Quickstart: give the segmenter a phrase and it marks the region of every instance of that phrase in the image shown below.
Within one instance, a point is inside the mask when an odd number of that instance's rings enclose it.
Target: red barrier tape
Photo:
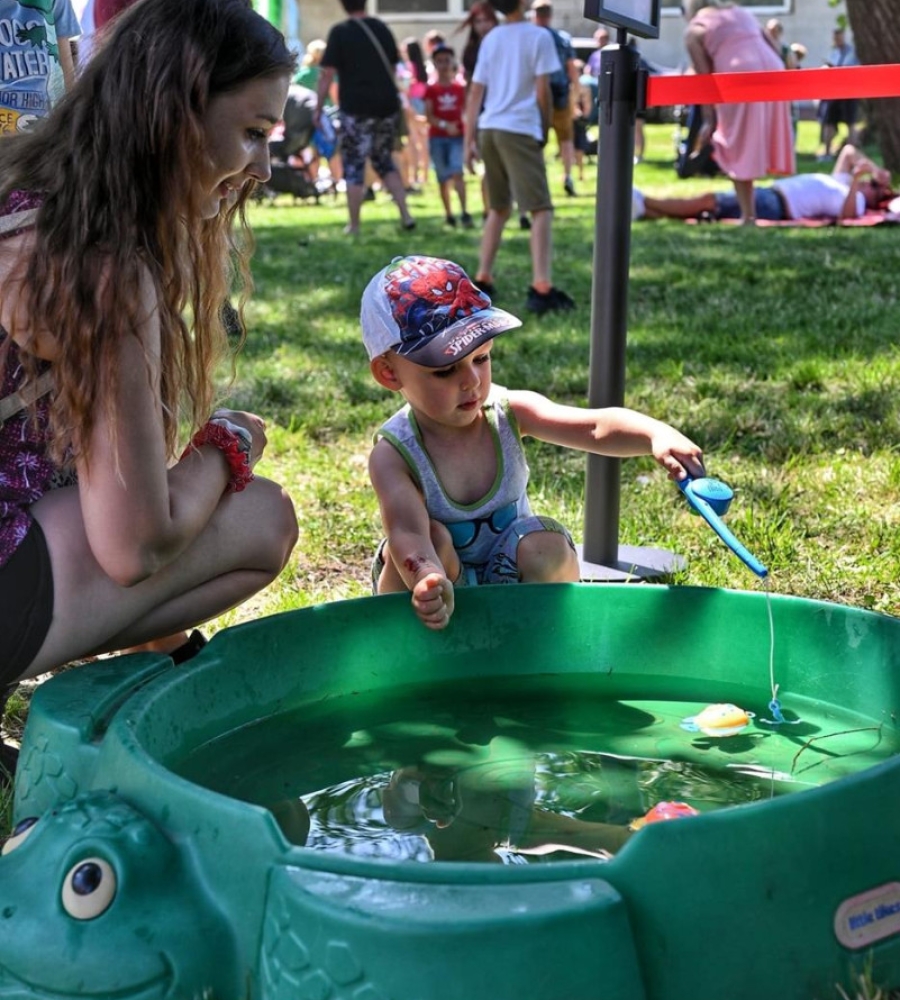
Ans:
[[[656,76],[648,77],[646,106],[692,105],[823,99],[900,97],[900,65],[885,65],[807,69],[787,71],[727,73]]]

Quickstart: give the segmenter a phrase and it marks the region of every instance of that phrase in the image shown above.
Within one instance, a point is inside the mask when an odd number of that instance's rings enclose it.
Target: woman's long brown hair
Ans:
[[[197,426],[208,417],[215,397],[214,371],[229,352],[222,307],[235,290],[243,297],[250,286],[248,262],[252,244],[244,210],[252,185],[247,186],[236,204],[212,219],[203,219],[192,179],[205,162],[202,120],[211,98],[261,76],[293,72],[297,61],[276,29],[253,11],[248,0],[140,0],[112,23],[110,31],[68,95],[29,133],[0,141],[0,203],[17,188],[32,191],[43,197],[35,225],[36,239],[25,274],[29,325],[53,333],[61,352],[53,364],[55,390],[50,409],[51,453],[56,460],[88,455],[97,405],[114,417],[118,346],[124,337],[134,335],[142,319],[140,290],[148,274],[154,286],[161,330],[161,398],[167,449],[172,456],[181,419]],[[22,353],[23,364],[33,375],[39,362]]]

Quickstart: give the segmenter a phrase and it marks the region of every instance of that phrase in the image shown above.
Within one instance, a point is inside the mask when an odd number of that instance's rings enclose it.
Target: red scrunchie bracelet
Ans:
[[[231,476],[226,487],[226,492],[241,492],[254,478],[249,461],[249,447],[236,433],[216,420],[210,420],[193,437],[190,444],[181,457],[183,458],[191,452],[204,445],[210,445],[221,451],[226,459],[231,472]]]

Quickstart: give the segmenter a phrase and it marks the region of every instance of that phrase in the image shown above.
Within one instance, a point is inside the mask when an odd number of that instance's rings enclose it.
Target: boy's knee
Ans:
[[[580,569],[577,556],[566,536],[556,531],[534,531],[520,539],[517,549],[517,563],[519,578],[524,582],[577,582],[580,577]]]

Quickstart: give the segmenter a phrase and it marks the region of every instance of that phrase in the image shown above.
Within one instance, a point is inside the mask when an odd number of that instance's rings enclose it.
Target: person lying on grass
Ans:
[[[571,536],[563,524],[532,514],[526,491],[529,471],[520,439],[528,436],[566,447],[617,457],[652,454],[674,480],[703,475],[702,450],[669,424],[632,410],[618,407],[587,409],[558,404],[533,391],[509,390],[492,383],[491,352],[494,337],[522,325],[515,316],[492,306],[490,298],[476,287],[457,263],[424,256],[407,256],[382,269],[369,283],[362,298],[361,326],[372,374],[380,385],[403,396],[407,404],[377,431],[369,462],[370,477],[378,498],[385,535],[373,561],[373,584],[376,594],[411,591],[414,611],[431,630],[445,628],[454,612],[454,587],[492,583],[578,581],[579,563]]]
[[[892,197],[890,172],[879,166],[852,145],[844,145],[830,174],[814,173],[781,178],[769,186],[754,188],[755,216],[758,220],[779,221],[806,218],[829,218],[846,219],[859,218],[869,209],[875,209]],[[635,189],[633,193],[633,215],[634,219],[687,218],[736,219],[740,217],[740,210],[734,193],[710,191],[684,198],[654,198]]]

